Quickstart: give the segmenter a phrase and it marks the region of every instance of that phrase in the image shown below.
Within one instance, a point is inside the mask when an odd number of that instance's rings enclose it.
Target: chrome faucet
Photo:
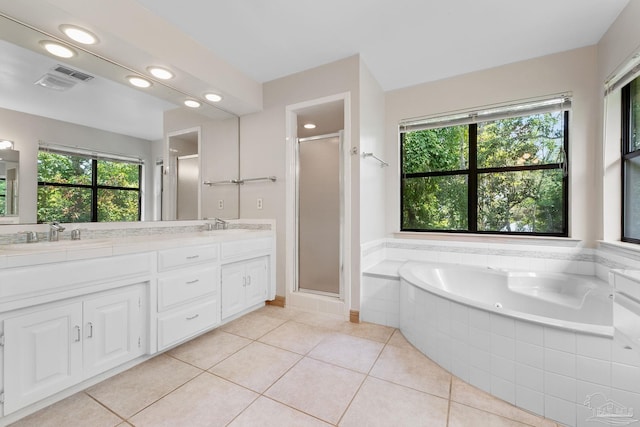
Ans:
[[[229,229],[228,228],[228,222],[223,220],[219,218],[214,218],[214,228],[217,230],[221,229],[220,227],[221,225],[223,230]]]
[[[59,237],[59,233],[65,230],[65,229],[59,222],[55,221],[50,223],[49,224],[50,228],[49,229],[48,239],[51,243],[52,242],[58,241]]]
[[[26,243],[35,243],[39,241],[37,233],[33,231],[21,231],[23,232],[18,232],[18,234],[22,234],[26,235]]]
[[[78,228],[76,229],[71,230],[71,240],[81,240],[81,233],[83,229]]]

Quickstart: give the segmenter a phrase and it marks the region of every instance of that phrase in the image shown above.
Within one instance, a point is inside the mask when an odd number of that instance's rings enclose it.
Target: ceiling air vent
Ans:
[[[76,85],[79,82],[85,82],[94,78],[93,76],[65,66],[58,64],[34,83],[40,86],[59,91],[64,91],[69,89]]]
[[[78,80],[85,82],[90,80],[94,78],[94,77],[90,75],[59,64],[52,70],[57,72]]]

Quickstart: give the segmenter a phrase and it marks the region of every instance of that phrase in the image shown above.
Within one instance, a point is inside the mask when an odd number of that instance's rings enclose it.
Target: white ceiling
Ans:
[[[257,81],[265,82],[359,53],[385,91],[585,46],[596,44],[630,0],[540,0],[530,1],[506,0],[265,0],[208,1],[198,0],[137,0],[148,9],[171,23]]]

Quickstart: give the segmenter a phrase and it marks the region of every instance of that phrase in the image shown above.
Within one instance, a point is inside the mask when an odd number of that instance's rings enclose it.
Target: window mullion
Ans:
[[[477,124],[469,124],[469,164],[468,187],[468,230],[471,232],[477,232],[477,203],[478,199],[477,192],[477,178],[478,173],[477,162]]]
[[[98,163],[96,159],[92,159],[92,180],[91,195],[92,199],[91,208],[91,222],[98,222],[98,166],[97,168]]]
[[[138,220],[142,219],[141,213],[142,215],[142,194],[141,187],[142,175],[143,171],[142,169],[142,165],[138,165],[138,193],[137,191],[138,199]]]

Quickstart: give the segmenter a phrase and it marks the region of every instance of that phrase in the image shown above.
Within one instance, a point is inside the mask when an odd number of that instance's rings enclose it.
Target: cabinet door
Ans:
[[[5,335],[4,360],[5,390],[4,415],[8,414],[77,383],[83,379],[82,356],[82,304],[80,302],[56,307],[4,320]]]
[[[223,319],[241,311],[245,306],[244,302],[245,288],[244,267],[244,263],[236,263],[222,266],[221,273],[221,315]]]
[[[138,286],[115,294],[101,296],[84,302],[84,369],[85,377],[91,377],[135,358],[144,353],[144,347],[142,330],[143,320],[143,287]]]
[[[257,304],[266,300],[267,290],[267,282],[268,278],[267,271],[267,257],[262,257],[245,263],[245,279],[246,283],[245,290],[245,308]]]

